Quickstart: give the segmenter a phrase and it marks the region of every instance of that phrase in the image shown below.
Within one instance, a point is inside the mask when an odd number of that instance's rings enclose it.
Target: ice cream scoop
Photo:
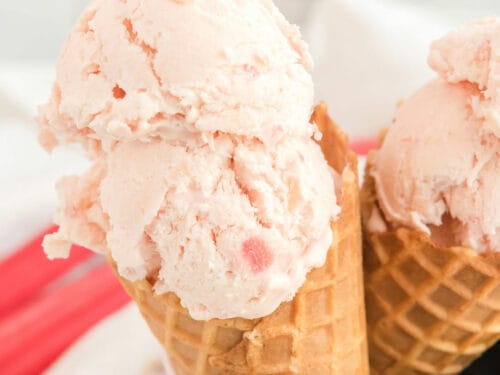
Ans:
[[[96,0],[86,11],[68,37],[60,54],[53,94],[48,104],[40,109],[42,137],[45,147],[52,148],[59,141],[79,141],[93,150],[108,148],[116,141],[189,138],[192,133],[212,134],[217,131],[272,141],[287,134],[310,135],[311,127],[306,126],[311,112],[313,93],[312,79],[308,71],[312,65],[310,56],[297,28],[289,24],[270,0],[246,1],[140,0],[122,1]]]
[[[380,149],[375,156],[371,174],[374,178],[378,200],[386,219],[396,226],[401,225],[419,229],[431,235],[436,242],[447,246],[458,245],[470,247],[480,252],[500,250],[500,103],[498,95],[500,87],[500,19],[494,18],[469,24],[447,35],[432,45],[429,60],[430,65],[440,76],[423,87],[400,107]],[[376,225],[377,220],[373,220],[371,224]]]
[[[60,142],[76,142],[84,145],[95,164],[85,176],[64,178],[59,185],[62,207],[56,216],[59,232],[45,238],[44,247],[50,257],[66,257],[73,242],[111,255],[122,277],[133,281],[154,275],[156,293],[174,292],[195,319],[230,318],[258,318],[269,314],[285,301],[291,300],[311,269],[322,266],[332,241],[330,223],[339,213],[335,195],[334,174],[314,139],[316,128],[310,122],[313,100],[310,57],[297,29],[289,24],[269,0],[241,0],[185,1],[163,0],[136,1],[98,0],[90,6],[68,37],[60,58],[52,98],[40,111],[41,141],[49,150]]]

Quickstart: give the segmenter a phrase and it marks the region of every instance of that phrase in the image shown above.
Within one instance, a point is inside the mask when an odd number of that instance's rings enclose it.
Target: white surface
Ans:
[[[466,20],[500,13],[500,2],[496,0],[465,1],[461,0],[279,0],[280,5],[296,20],[304,20],[302,27],[316,61],[315,79],[319,98],[328,100],[333,117],[354,137],[374,135],[390,122],[397,101],[407,96],[432,75],[426,65],[427,49],[431,40],[450,28]],[[53,62],[40,64],[35,58],[45,58],[49,61],[54,61],[63,36],[85,0],[51,0],[41,2],[37,0],[0,0],[0,90],[0,205],[0,257],[48,224],[57,201],[54,186],[56,178],[65,174],[82,172],[87,163],[79,153],[66,149],[58,150],[50,157],[37,146],[35,126],[32,119],[36,106],[48,96],[53,75]],[[129,308],[105,321],[94,329],[63,357],[50,374],[137,374],[152,353],[154,341],[133,308]]]
[[[45,375],[121,375],[125,374],[156,375],[165,373],[161,364],[162,350],[143,320],[135,304],[130,304],[97,325],[79,340],[62,356],[58,362],[45,372]]]

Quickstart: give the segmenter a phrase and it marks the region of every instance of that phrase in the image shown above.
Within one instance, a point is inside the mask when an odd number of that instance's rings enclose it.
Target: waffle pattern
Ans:
[[[437,246],[425,233],[405,228],[401,228],[381,233],[365,233],[365,282],[371,374],[458,374],[500,338],[500,253],[478,254],[470,248]],[[368,176],[362,189],[363,223],[367,221],[376,205],[373,179]]]
[[[155,280],[145,280],[133,283],[121,278],[122,283],[137,303],[150,328],[166,350],[178,375],[209,374],[312,374],[368,375],[368,367],[361,257],[361,243],[358,193],[355,156],[347,150],[347,141],[330,120],[323,104],[316,108],[313,118],[324,135],[321,145],[328,160],[342,175],[342,190],[340,200],[342,211],[341,217],[331,225],[336,241],[329,250],[327,261],[323,267],[313,271],[308,275],[307,280],[291,302],[284,303],[271,315],[256,320],[234,319],[203,321],[194,321],[186,310],[182,308],[177,297],[171,293],[158,296],[151,290]]]

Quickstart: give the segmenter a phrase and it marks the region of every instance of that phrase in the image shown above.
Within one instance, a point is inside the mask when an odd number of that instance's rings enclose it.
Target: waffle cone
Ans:
[[[364,236],[364,262],[370,362],[371,374],[458,374],[500,338],[500,253],[489,253],[479,254],[470,248],[437,246],[425,233],[407,228],[391,229],[381,233],[369,233],[366,225],[374,209],[380,210],[377,205],[374,182],[369,173],[371,163],[369,158],[361,195]]]
[[[220,374],[286,374],[293,373],[317,375],[326,374],[368,374],[368,367],[362,274],[361,243],[356,157],[348,149],[347,140],[328,117],[326,106],[322,104],[317,106],[312,118],[324,135],[320,144],[328,162],[342,175],[342,189],[340,200],[342,211],[340,218],[333,223],[334,241],[329,251],[325,265],[310,272],[305,283],[300,289],[292,301],[281,304],[277,310],[261,319],[251,320],[237,318],[220,320],[198,321],[191,318],[187,310],[182,307],[177,296],[171,293],[156,295],[153,290],[154,280],[145,280],[133,282],[120,278],[125,288],[135,301],[149,326],[168,354],[177,375]]]

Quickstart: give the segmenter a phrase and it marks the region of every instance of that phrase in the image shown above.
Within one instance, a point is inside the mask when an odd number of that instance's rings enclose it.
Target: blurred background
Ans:
[[[314,74],[317,98],[328,101],[332,115],[354,140],[373,136],[390,121],[397,101],[408,96],[432,75],[426,64],[426,55],[430,42],[464,21],[500,13],[500,1],[493,0],[275,0],[288,19],[300,26],[312,52],[316,64]],[[0,202],[0,256],[49,223],[56,203],[53,185],[59,175],[82,172],[86,164],[80,154],[67,149],[58,149],[50,156],[44,153],[37,144],[33,118],[37,106],[47,98],[54,75],[55,63],[66,34],[89,0],[0,0],[0,106],[0,195],[5,198]],[[28,228],[20,232],[19,227]]]

